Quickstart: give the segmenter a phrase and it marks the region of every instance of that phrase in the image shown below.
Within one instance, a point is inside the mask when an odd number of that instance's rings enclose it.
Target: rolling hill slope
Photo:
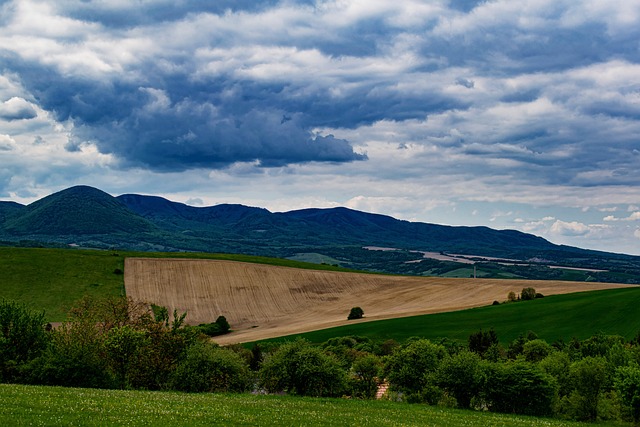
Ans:
[[[228,261],[208,260],[129,258],[125,261],[125,288],[129,297],[188,313],[188,322],[195,324],[212,322],[222,314],[233,326],[235,332],[218,339],[220,343],[244,342],[327,328],[354,322],[345,320],[351,307],[360,306],[365,310],[366,320],[387,319],[429,313],[444,312],[489,305],[495,300],[504,301],[510,291],[519,292],[525,287],[532,287],[546,295],[552,295],[590,290],[620,288],[625,286],[599,283],[508,280],[459,279],[406,277],[310,270]]]

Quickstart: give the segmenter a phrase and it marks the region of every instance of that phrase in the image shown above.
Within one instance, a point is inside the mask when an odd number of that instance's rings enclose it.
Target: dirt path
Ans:
[[[173,259],[129,258],[125,260],[125,283],[127,295],[133,298],[188,313],[187,321],[192,324],[213,322],[220,315],[225,315],[235,332],[216,339],[220,344],[251,341],[347,324],[346,317],[353,306],[364,308],[366,318],[358,322],[457,310],[491,304],[495,300],[504,301],[511,290],[518,293],[525,287],[532,287],[545,295],[624,287],[618,284],[550,281],[430,278],[319,271],[229,261]]]

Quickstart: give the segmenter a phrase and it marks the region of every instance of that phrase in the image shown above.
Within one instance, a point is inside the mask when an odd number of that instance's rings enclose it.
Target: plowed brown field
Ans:
[[[598,283],[547,281],[406,277],[309,270],[230,261],[174,259],[128,258],[125,262],[125,283],[127,295],[135,299],[168,307],[170,311],[188,312],[187,321],[192,324],[213,322],[220,315],[225,315],[235,332],[215,339],[221,344],[251,341],[347,324],[346,317],[353,306],[364,308],[366,318],[358,321],[366,321],[464,309],[491,304],[495,300],[504,301],[510,290],[518,293],[525,287],[533,287],[538,292],[548,295],[622,287],[626,285]]]

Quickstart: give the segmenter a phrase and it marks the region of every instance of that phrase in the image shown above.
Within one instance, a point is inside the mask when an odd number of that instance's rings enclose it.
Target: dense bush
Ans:
[[[532,300],[536,298],[536,292],[534,288],[528,287],[522,289],[520,297],[522,301]]]
[[[531,362],[539,362],[548,356],[552,350],[552,348],[549,344],[544,341],[540,339],[533,339],[535,340],[527,341],[522,347],[522,353],[526,361]]]
[[[607,389],[607,384],[610,380],[607,374],[607,361],[601,357],[587,357],[573,363],[570,367],[570,377],[573,389],[569,395],[565,397],[563,408],[566,413],[572,418],[580,420],[595,421],[598,417],[598,408],[602,396]]]
[[[251,384],[251,378],[247,364],[238,354],[230,350],[217,347],[209,343],[199,343],[189,347],[185,358],[178,366],[172,375],[170,385],[172,389],[191,392],[242,392],[247,390]]]
[[[70,311],[69,320],[51,332],[46,350],[30,363],[22,381],[39,384],[84,387],[113,388],[138,388],[154,390],[166,388],[169,376],[175,369],[187,348],[198,340],[198,334],[181,327],[184,317],[175,313],[173,322],[163,318],[158,321],[146,305],[123,298],[96,300],[84,298]]]
[[[429,403],[436,403],[440,394],[435,384],[435,374],[441,362],[448,354],[444,346],[435,344],[428,340],[418,339],[396,349],[391,355],[386,358],[384,369],[385,376],[394,390],[404,393],[410,401],[423,401]]]
[[[39,313],[29,310],[25,305],[2,299],[0,303],[0,381],[7,382],[15,381],[19,376],[19,371],[29,362],[38,356],[46,348],[47,342],[45,327],[44,312]]]
[[[203,324],[199,324],[197,328],[198,328],[200,332],[211,337],[222,335],[230,332],[230,325],[224,316],[219,316],[214,323]]]
[[[175,329],[155,323],[148,326],[144,331],[148,339],[140,350],[139,354],[129,372],[128,384],[133,388],[152,390],[166,389],[170,376],[176,368],[177,364],[184,358],[188,348],[206,338],[191,328],[184,327]]]
[[[491,347],[499,343],[497,335],[494,329],[490,329],[489,331],[484,331],[480,330],[476,332],[471,334],[468,339],[468,347],[470,351],[477,353],[482,356]]]
[[[116,380],[108,368],[108,364],[105,355],[104,336],[98,332],[96,323],[78,320],[74,322],[66,323],[51,332],[51,339],[45,352],[31,363],[25,381],[36,384],[76,387],[103,388],[110,388],[116,386]]]
[[[351,372],[350,387],[352,396],[361,398],[370,399],[375,397],[380,382],[380,378],[382,371],[382,363],[379,357],[372,354],[366,354],[355,360],[351,368]]]
[[[558,385],[558,392],[560,396],[566,396],[572,391],[572,384],[570,374],[571,359],[567,353],[562,351],[557,351],[550,354],[537,365],[545,372],[555,378]]]
[[[501,364],[492,364],[485,370],[486,382],[483,393],[487,407],[492,411],[539,416],[549,416],[553,414],[553,405],[557,396],[557,384],[555,379],[534,365],[523,363],[505,363]]]
[[[126,324],[125,326],[113,328],[106,333],[104,344],[104,349],[107,361],[114,374],[120,388],[128,388],[128,380],[130,376],[130,372],[141,357],[141,350],[149,344],[150,339],[144,331],[137,330]]]
[[[628,366],[624,366],[619,369],[615,378],[615,388],[619,393],[624,404],[628,409],[629,415],[637,425],[640,421],[640,367],[636,364],[631,364]]]
[[[331,338],[321,345],[325,353],[333,355],[344,369],[348,370],[356,360],[364,355],[371,353],[376,353],[380,351],[370,339],[356,336],[347,336],[345,337]]]
[[[260,372],[261,385],[269,392],[288,392],[292,394],[311,396],[340,396],[345,392],[347,380],[346,373],[335,358],[325,353],[320,349],[303,340],[299,340],[283,345],[263,362]]]
[[[448,391],[451,396],[455,398],[458,406],[462,408],[470,408],[474,398],[480,394],[484,380],[484,372],[482,366],[482,360],[477,354],[466,350],[463,351],[451,357],[443,359],[436,376],[438,386]]]

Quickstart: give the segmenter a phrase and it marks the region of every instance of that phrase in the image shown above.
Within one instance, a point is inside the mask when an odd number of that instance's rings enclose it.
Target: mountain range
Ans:
[[[197,251],[239,253],[282,257],[325,260],[347,267],[414,274],[428,274],[448,266],[442,262],[423,258],[422,252],[474,255],[466,258],[489,263],[494,258],[517,260],[537,268],[551,264],[618,272],[634,278],[636,267],[640,273],[640,257],[587,250],[554,244],[540,237],[513,230],[496,230],[485,227],[456,227],[399,220],[388,216],[363,212],[342,207],[326,209],[305,209],[279,213],[274,213],[262,208],[231,204],[224,204],[207,207],[195,207],[154,196],[127,194],[115,197],[98,189],[86,186],[75,186],[43,198],[28,205],[0,201],[0,239],[7,244],[46,245],[70,245],[83,247],[153,251]],[[492,268],[504,269],[510,264],[493,261]],[[373,247],[394,248],[394,251],[374,251],[365,249]]]

